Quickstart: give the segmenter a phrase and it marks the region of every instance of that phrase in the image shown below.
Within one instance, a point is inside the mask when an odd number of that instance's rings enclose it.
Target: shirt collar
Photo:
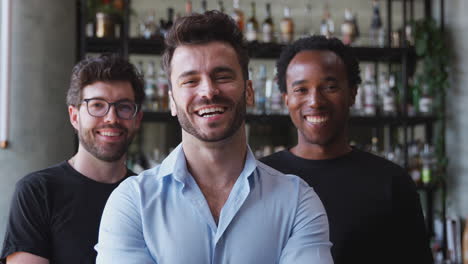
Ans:
[[[159,174],[160,177],[164,177],[170,175],[172,175],[174,179],[185,184],[187,183],[186,180],[190,174],[187,168],[185,155],[182,146],[181,142],[169,155],[162,163],[160,167]],[[244,167],[239,177],[247,179],[253,174],[257,166],[256,160],[249,146],[247,146],[247,151],[245,163]]]

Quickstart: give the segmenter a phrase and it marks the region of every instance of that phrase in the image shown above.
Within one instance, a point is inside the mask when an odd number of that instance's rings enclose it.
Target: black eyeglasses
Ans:
[[[117,116],[122,119],[129,120],[133,119],[136,115],[138,108],[137,104],[130,101],[119,101],[110,103],[103,99],[93,98],[88,99],[83,99],[84,102],[86,102],[87,110],[90,115],[96,117],[103,117],[108,113],[111,106],[114,105],[116,112]]]

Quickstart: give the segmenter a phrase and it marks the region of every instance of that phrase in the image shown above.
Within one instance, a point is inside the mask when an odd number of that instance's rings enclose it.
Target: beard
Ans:
[[[129,133],[128,129],[118,124],[113,125],[108,125],[102,126],[95,129],[106,128],[115,128],[123,130],[127,137],[122,141],[113,143],[109,143],[103,144],[95,141],[97,140],[93,136],[93,129],[86,130],[82,129],[78,132],[78,136],[80,144],[91,154],[98,159],[104,161],[108,162],[112,162],[120,160],[126,153],[135,135],[135,131]]]
[[[208,135],[204,134],[201,130],[192,123],[185,112],[174,102],[177,110],[177,117],[180,124],[183,130],[192,135],[198,139],[202,141],[209,142],[215,142],[223,140],[228,138],[235,134],[241,126],[245,119],[246,113],[246,105],[245,90],[238,104],[227,98],[215,95],[211,100],[203,98],[193,103],[198,106],[213,104],[222,104],[226,105],[231,106],[234,112],[234,115],[230,121],[229,119],[227,126],[223,132],[216,135]],[[210,124],[210,128],[215,128],[218,124]]]

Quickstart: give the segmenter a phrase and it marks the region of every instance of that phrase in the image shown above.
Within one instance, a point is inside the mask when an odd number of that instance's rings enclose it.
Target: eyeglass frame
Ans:
[[[82,100],[81,104],[85,102],[86,104],[86,109],[89,115],[95,117],[102,117],[106,116],[109,112],[110,109],[113,105],[116,112],[116,116],[121,119],[126,120],[133,120],[136,116],[139,110],[138,104],[136,104],[136,103],[126,99],[113,102],[108,102],[107,100],[100,98],[88,98]],[[108,106],[107,109],[104,114],[100,116],[91,114],[89,110],[88,103],[92,100],[98,100],[106,102]],[[134,105],[135,106],[135,110],[131,117],[132,118],[122,118],[119,114],[116,107],[123,102],[130,103]]]

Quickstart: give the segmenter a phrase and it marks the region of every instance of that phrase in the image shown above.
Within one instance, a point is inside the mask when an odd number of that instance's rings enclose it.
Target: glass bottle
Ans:
[[[422,167],[421,170],[421,180],[423,184],[429,184],[432,180],[434,168],[435,161],[435,157],[433,148],[427,143],[425,143],[423,149],[421,156]]]
[[[429,86],[425,83],[424,83],[421,88],[421,95],[419,101],[419,112],[423,115],[430,115],[433,113],[434,101],[434,100],[430,92]]]
[[[154,61],[150,61],[148,64],[145,75],[145,90],[146,98],[144,106],[146,111],[155,111],[157,102],[156,85],[155,63]]]
[[[395,88],[396,88],[395,81],[395,77],[394,75],[390,75],[384,89],[382,89],[383,93],[382,104],[382,109],[383,115],[390,116],[395,116],[397,112]],[[381,80],[384,81],[385,83],[385,80]]]
[[[357,26],[355,22],[356,21],[350,9],[346,8],[345,10],[344,21],[341,26],[342,40],[345,45],[351,45],[355,40],[358,34],[358,31]]]
[[[218,3],[218,10],[223,13],[225,13],[225,11],[224,4],[222,0],[220,0],[216,3]]]
[[[257,39],[258,27],[258,23],[256,17],[256,13],[255,2],[251,2],[251,16],[248,20],[246,24],[246,30],[245,34],[246,40],[250,42],[258,40]]]
[[[193,12],[193,6],[191,0],[187,0],[185,3],[185,14],[188,15],[192,14]]]
[[[320,30],[320,34],[325,36],[328,38],[332,37],[334,33],[334,23],[332,19],[331,20],[331,15],[327,4],[324,6],[323,15],[321,21]]]
[[[263,42],[267,43],[271,43],[274,42],[274,25],[271,13],[271,5],[270,3],[266,3],[266,12],[267,16],[263,22],[262,27],[262,38]]]
[[[201,2],[201,6],[200,13],[202,14],[206,12],[207,10],[207,2],[206,0],[202,0]]]
[[[266,65],[263,64],[259,66],[259,70],[257,75],[256,78],[254,90],[255,96],[255,109],[254,113],[257,114],[264,114],[266,109],[265,104],[266,106],[266,97],[265,93],[267,77],[267,72]]]
[[[244,31],[244,14],[242,10],[240,9],[239,0],[233,0],[233,11],[231,15],[234,20],[242,32]]]
[[[157,105],[158,107],[157,111],[168,111],[169,109],[169,99],[168,95],[169,85],[165,72],[161,66],[158,72],[157,83],[157,97],[158,101]]]
[[[367,65],[365,69],[365,76],[364,81],[362,86],[364,94],[364,114],[367,116],[374,116],[376,113],[376,85],[373,76],[372,70],[370,66],[371,65]]]
[[[282,20],[281,21],[280,25],[281,33],[281,37],[282,43],[289,43],[293,41],[294,35],[294,23],[291,17],[290,12],[290,8],[286,6],[284,9],[284,15]]]
[[[376,46],[383,47],[385,39],[384,38],[384,31],[380,14],[380,9],[378,0],[374,0],[372,4],[373,4],[373,13],[371,21],[370,30],[370,39],[371,45]]]

